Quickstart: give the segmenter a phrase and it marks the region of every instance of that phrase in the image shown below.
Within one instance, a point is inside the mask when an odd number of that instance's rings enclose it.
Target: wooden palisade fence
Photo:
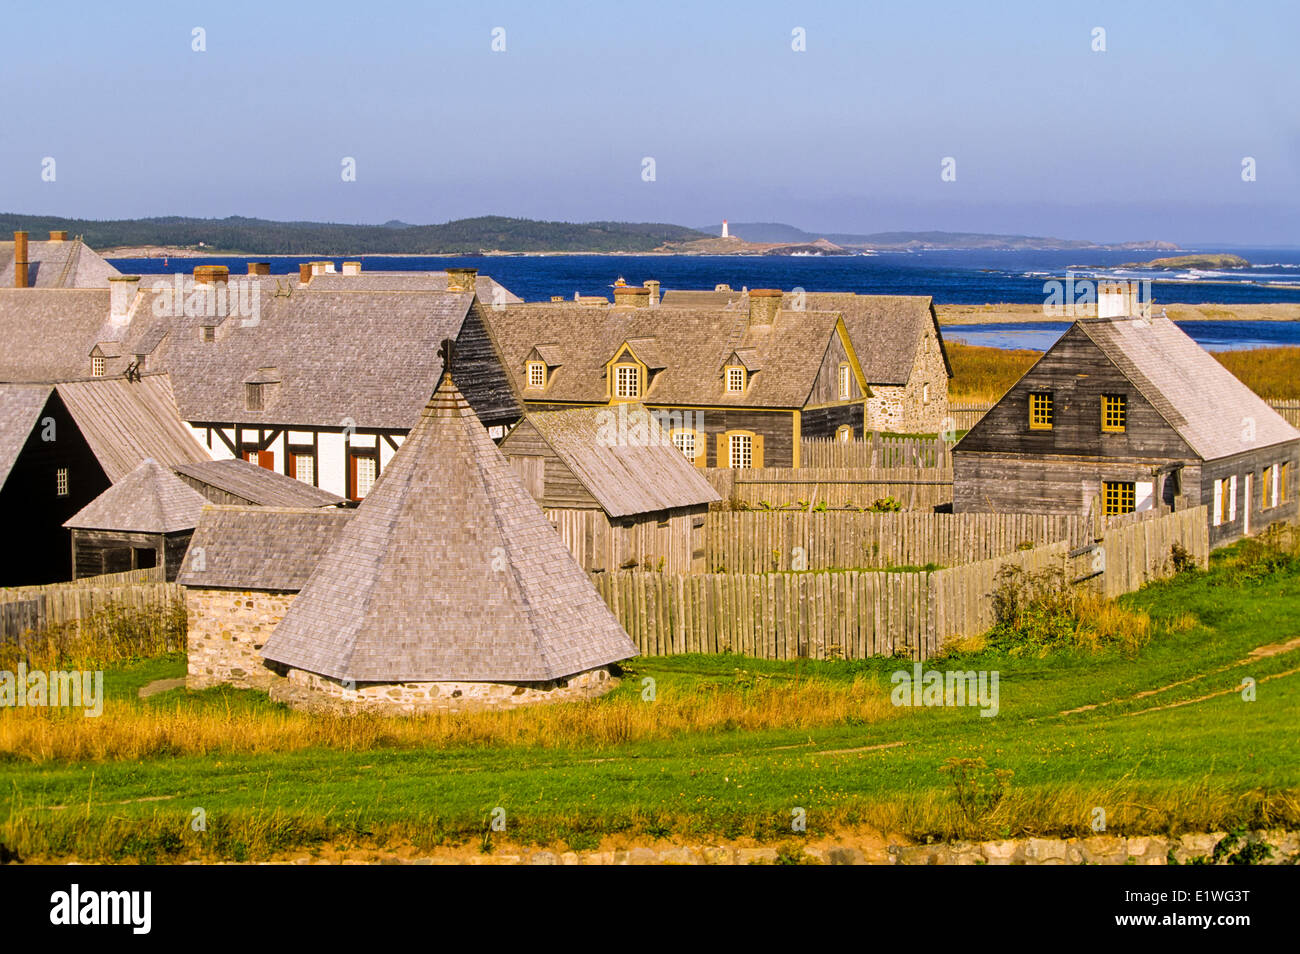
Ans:
[[[162,611],[183,599],[183,590],[178,584],[156,581],[161,571],[158,567],[143,570],[86,578],[74,582],[28,587],[0,589],[0,642],[13,642],[25,631],[43,629],[88,619],[98,613],[112,609],[127,612],[143,612]]]
[[[830,507],[869,507],[877,500],[893,496],[907,510],[932,510],[936,506],[952,502],[952,471],[940,468],[805,468],[758,468],[739,470],[712,468],[701,471],[724,500],[753,507],[767,505],[775,507],[802,504],[809,507],[823,502]]]
[[[929,468],[951,469],[951,446],[939,438],[905,438],[884,436],[877,432],[862,440],[841,441],[830,438],[802,439],[800,450],[800,465],[804,468]]]

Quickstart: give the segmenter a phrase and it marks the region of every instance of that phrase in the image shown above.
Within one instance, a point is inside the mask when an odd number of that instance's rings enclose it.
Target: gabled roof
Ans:
[[[28,239],[29,280],[30,288],[107,288],[109,278],[121,275],[117,269],[77,238],[58,242],[48,241],[33,241]],[[2,241],[0,245],[0,287],[14,289],[14,258],[15,246],[13,241]]]
[[[204,318],[176,317],[166,348],[165,366],[171,374],[182,419],[193,422],[228,422],[335,428],[343,426],[404,430],[412,426],[441,374],[440,341],[457,337],[474,296],[433,291],[377,292],[294,291],[291,295],[273,295],[264,281],[257,322],[234,316],[226,318],[214,342],[203,342],[197,328]],[[248,411],[244,383],[267,367],[274,367],[282,382],[277,399],[260,411]]]
[[[98,496],[62,525],[69,528],[146,533],[170,533],[194,528],[207,501],[197,492],[151,458],[146,458],[137,467]]]
[[[51,385],[17,384],[0,384],[0,486],[2,488],[36,424],[53,390]]]
[[[333,678],[361,682],[444,681],[535,682],[562,678],[636,655],[636,649],[448,376],[444,378],[404,443],[311,576],[263,648],[265,659]]]
[[[195,484],[210,486],[226,493],[243,499],[254,505],[292,508],[333,507],[345,502],[343,498],[294,478],[237,458],[178,464],[174,469],[177,474],[189,479],[191,486]]]
[[[338,272],[314,276],[306,287],[310,290],[349,291],[382,291],[393,292],[416,291],[446,291],[448,286],[447,271],[418,272],[364,271],[355,275],[346,275]],[[521,303],[522,299],[488,276],[480,275],[476,279],[476,293],[481,303],[490,306],[499,300],[507,304]]]
[[[642,399],[647,403],[683,406],[800,408],[806,403],[839,319],[837,314],[813,312],[781,312],[772,325],[749,328],[747,311],[664,308],[623,308],[575,305],[571,303],[534,303],[483,311],[518,393],[523,393],[526,357],[541,343],[559,342],[563,350],[563,364],[550,377],[545,391],[532,400],[589,404],[606,403],[610,396],[605,366],[624,343],[637,339],[655,339],[650,361],[666,364]],[[750,351],[763,368],[743,394],[726,391],[722,371],[725,360],[736,350]]]
[[[804,295],[806,309],[813,311],[833,311],[842,315],[851,341],[868,384],[905,385],[914,366],[924,331],[931,327],[935,332],[950,377],[951,370],[930,296],[895,296],[842,293],[809,292]],[[790,307],[794,297],[787,293],[782,307]]]
[[[668,366],[668,361],[657,339],[653,337],[628,338],[619,348],[625,347],[650,370],[660,370]]]
[[[1075,324],[1121,371],[1202,459],[1211,460],[1300,438],[1300,433],[1168,318],[1130,318],[1082,319]]]
[[[661,305],[670,307],[716,309],[738,304],[744,300],[746,295],[743,289],[735,289],[726,291],[706,290],[664,290],[661,297]]]
[[[224,588],[296,592],[301,589],[322,557],[354,514],[354,510],[216,506],[208,505],[202,511],[188,550],[177,577],[177,582],[193,588]]]
[[[534,347],[528,356],[528,360],[540,360],[550,367],[557,367],[563,364],[562,349],[557,344],[541,344]]]
[[[168,378],[166,374],[147,374],[134,382],[122,378],[101,378],[57,384],[55,389],[111,482],[116,483],[137,467],[142,460],[152,457],[167,467],[209,459],[209,455],[179,417]]]
[[[90,353],[95,344],[113,337],[109,327],[110,297],[109,289],[18,289],[0,286],[0,382],[51,382],[88,376],[90,372]],[[110,362],[106,367],[108,374],[122,371]]]
[[[654,417],[639,403],[612,408],[580,408],[526,414],[526,418],[606,513],[615,517],[711,503],[722,498],[675,446]]]

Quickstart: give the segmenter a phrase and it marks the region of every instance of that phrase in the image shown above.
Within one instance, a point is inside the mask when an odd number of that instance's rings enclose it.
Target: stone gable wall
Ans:
[[[867,430],[913,433],[939,433],[949,413],[948,390],[949,381],[938,339],[933,327],[929,327],[917,351],[906,385],[871,385],[872,397],[867,400]],[[929,383],[929,403],[924,400],[926,383]]]
[[[188,621],[188,655],[187,688],[198,689],[227,684],[243,688],[267,688],[279,678],[264,663],[261,650],[274,629],[283,618],[296,594],[291,592],[187,588],[185,597]]]

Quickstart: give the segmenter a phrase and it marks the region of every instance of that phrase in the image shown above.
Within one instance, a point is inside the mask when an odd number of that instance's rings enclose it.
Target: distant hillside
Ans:
[[[367,254],[477,254],[481,252],[650,252],[670,242],[685,242],[706,237],[695,230],[670,224],[601,222],[579,223],[551,222],[493,216],[458,220],[439,225],[408,225],[394,220],[379,226],[307,222],[280,222],[234,216],[223,219],[172,217],[101,221],[0,213],[0,237],[6,237],[15,230],[28,230],[35,238],[50,230],[66,230],[73,235],[82,235],[90,246],[102,251],[120,247],[157,246],[179,248],[202,248],[205,253],[354,255]]]
[[[944,249],[995,249],[999,250],[1094,249],[1175,250],[1177,245],[1160,241],[1141,241],[1105,245],[1087,241],[1032,236],[932,231],[920,232],[900,231],[862,234],[852,233],[814,233],[781,223],[729,223],[729,233],[751,243],[780,243],[787,244],[810,243],[818,239],[824,239],[843,247],[853,249],[897,250]],[[720,235],[721,223],[699,229],[714,236]]]

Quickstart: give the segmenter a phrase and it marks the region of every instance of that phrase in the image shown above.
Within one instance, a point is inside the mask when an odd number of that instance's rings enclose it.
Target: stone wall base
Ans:
[[[286,613],[296,594],[289,592],[187,588],[185,593],[188,622],[187,649],[187,688],[195,690],[224,685],[246,688],[267,689],[278,678],[265,664],[261,652],[263,645]]]
[[[434,682],[345,684],[333,678],[292,668],[287,670],[285,679],[276,679],[269,688],[272,699],[300,709],[345,713],[368,712],[386,715],[407,715],[425,712],[501,709],[595,698],[604,694],[619,684],[612,667],[606,665],[564,679],[545,682],[496,683],[490,682]]]

